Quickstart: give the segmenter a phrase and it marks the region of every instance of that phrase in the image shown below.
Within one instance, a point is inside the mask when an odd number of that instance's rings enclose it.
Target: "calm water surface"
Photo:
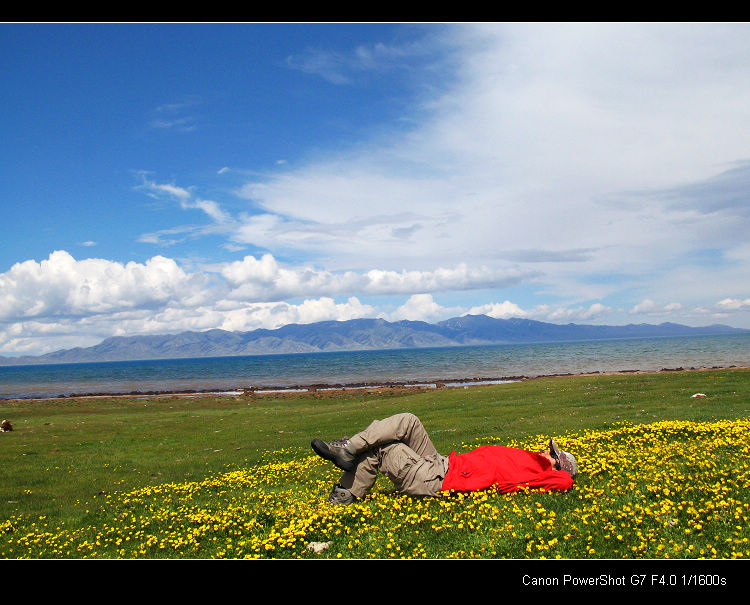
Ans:
[[[392,350],[165,360],[12,366],[0,367],[0,398],[30,398],[89,393],[120,393],[164,391],[230,391],[253,387],[264,389],[309,385],[374,384],[411,381],[433,383],[438,380],[487,379],[498,380],[521,376],[530,377],[553,374],[633,370],[654,371],[667,368],[750,366],[750,335],[732,335],[595,341]]]

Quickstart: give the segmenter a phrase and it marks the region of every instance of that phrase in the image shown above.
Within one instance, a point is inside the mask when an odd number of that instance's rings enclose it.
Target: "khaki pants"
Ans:
[[[355,469],[344,474],[339,481],[340,486],[347,489],[358,498],[362,498],[373,486],[379,470],[389,478],[400,492],[413,496],[434,496],[440,491],[448,466],[448,459],[437,452],[421,422],[414,414],[401,413],[382,420],[373,421],[365,430],[351,437],[350,441],[357,452],[357,463]]]

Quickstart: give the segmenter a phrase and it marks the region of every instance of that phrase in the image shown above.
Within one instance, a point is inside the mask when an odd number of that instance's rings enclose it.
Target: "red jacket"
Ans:
[[[573,480],[570,474],[565,471],[555,470],[549,461],[538,453],[502,446],[482,446],[472,451],[461,454],[453,452],[449,455],[449,468],[442,485],[442,490],[473,491],[495,486],[499,492],[504,493],[517,491],[525,486],[535,489],[566,491],[572,487]]]

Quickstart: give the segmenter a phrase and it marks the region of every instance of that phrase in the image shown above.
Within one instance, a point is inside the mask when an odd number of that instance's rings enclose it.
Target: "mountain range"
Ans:
[[[482,315],[466,315],[432,324],[420,321],[404,321],[391,322],[381,319],[357,319],[345,321],[326,321],[309,324],[290,324],[277,329],[261,329],[245,332],[234,332],[217,329],[199,332],[187,331],[176,334],[109,337],[94,346],[59,350],[38,356],[0,357],[0,365],[12,365],[209,357],[409,348],[572,341],[648,337],[738,334],[750,331],[723,325],[691,327],[673,323],[649,324],[631,324],[619,326],[567,324],[563,325],[518,318],[497,319]]]

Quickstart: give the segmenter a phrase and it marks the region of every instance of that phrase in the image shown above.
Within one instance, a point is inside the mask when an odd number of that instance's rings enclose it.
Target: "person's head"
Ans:
[[[558,470],[562,470],[568,472],[574,480],[577,473],[577,462],[575,457],[569,453],[559,449],[553,438],[551,439],[549,445],[549,453],[556,462],[555,467]]]

